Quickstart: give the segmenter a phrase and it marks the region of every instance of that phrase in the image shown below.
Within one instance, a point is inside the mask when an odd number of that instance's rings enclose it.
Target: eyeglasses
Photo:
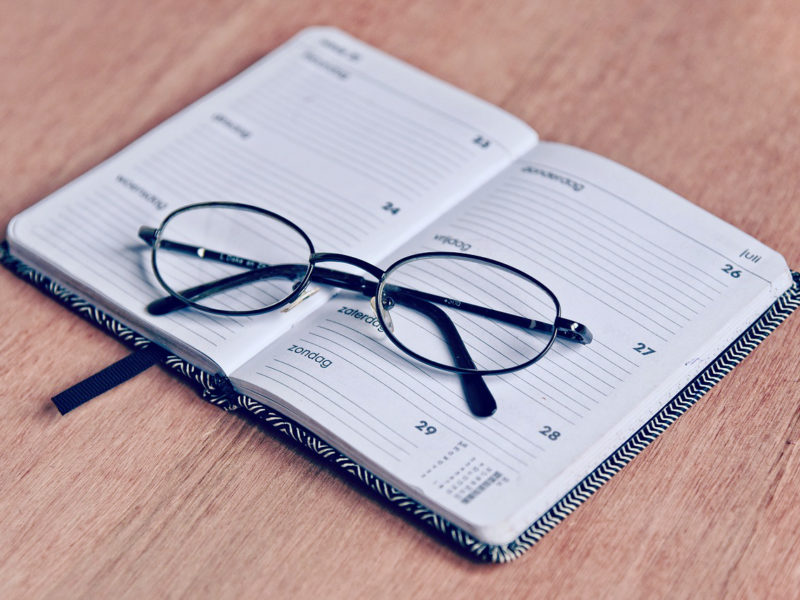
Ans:
[[[561,317],[558,299],[543,283],[518,269],[492,259],[455,252],[428,252],[404,257],[384,270],[357,258],[338,253],[317,253],[307,233],[287,218],[255,206],[237,203],[213,202],[184,206],[169,214],[158,228],[140,227],[139,236],[152,247],[152,266],[156,278],[170,295],[148,304],[147,311],[158,316],[188,307],[219,315],[258,315],[279,309],[288,310],[317,290],[311,283],[357,292],[368,298],[380,329],[399,350],[430,367],[458,374],[468,407],[475,416],[489,416],[496,411],[496,402],[481,376],[505,374],[528,367],[542,358],[558,339],[587,345],[593,336],[585,325]],[[375,278],[375,282],[350,273],[318,266],[321,262],[353,265]]]

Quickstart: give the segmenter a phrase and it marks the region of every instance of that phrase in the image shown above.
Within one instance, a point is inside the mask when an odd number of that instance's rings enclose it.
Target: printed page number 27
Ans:
[[[652,354],[656,352],[654,349],[639,341],[632,349],[644,356]]]

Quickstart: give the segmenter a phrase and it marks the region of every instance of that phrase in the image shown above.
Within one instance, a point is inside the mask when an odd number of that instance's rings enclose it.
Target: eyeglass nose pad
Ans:
[[[382,315],[384,324],[390,332],[394,332],[393,324],[391,316],[387,310],[385,310]],[[373,296],[370,300],[370,304],[376,317],[378,317],[377,299]],[[393,303],[386,305],[387,309],[392,307]]]
[[[304,301],[318,292],[320,288],[309,286],[292,302],[280,310],[283,314],[288,312],[299,304]],[[296,289],[296,284],[292,289]]]

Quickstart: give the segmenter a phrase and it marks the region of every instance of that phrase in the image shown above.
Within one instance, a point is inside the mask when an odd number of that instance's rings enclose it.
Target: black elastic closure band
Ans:
[[[101,394],[127,381],[164,359],[167,355],[167,351],[153,343],[146,347],[138,349],[129,355],[55,396],[51,399],[59,411],[63,415]]]

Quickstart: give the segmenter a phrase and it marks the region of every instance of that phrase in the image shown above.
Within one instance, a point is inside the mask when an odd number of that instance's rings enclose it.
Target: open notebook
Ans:
[[[649,438],[641,434],[710,363],[734,365],[742,356],[718,356],[768,310],[779,321],[796,302],[796,288],[783,257],[756,240],[636,173],[588,152],[560,144],[540,142],[534,130],[507,113],[328,27],[304,31],[239,75],[151,131],[114,156],[13,219],[6,234],[12,255],[196,368],[228,379],[240,395],[238,403],[252,412],[289,416],[309,438],[332,445],[338,461],[352,466],[382,494],[408,506],[481,558],[503,561],[520,553],[592,489],[586,482],[613,462],[622,463]],[[535,275],[557,294],[564,315],[588,325],[595,336],[591,345],[557,344],[543,360],[519,372],[485,379],[499,404],[495,416],[478,420],[465,407],[457,377],[415,363],[393,349],[374,322],[368,301],[349,292],[319,292],[289,311],[249,317],[220,317],[187,309],[155,318],[144,307],[164,293],[151,274],[148,248],[136,235],[141,224],[156,227],[168,212],[186,204],[218,200],[253,204],[285,215],[308,232],[318,250],[351,254],[384,267],[405,254],[441,250],[463,251],[500,260]]]

